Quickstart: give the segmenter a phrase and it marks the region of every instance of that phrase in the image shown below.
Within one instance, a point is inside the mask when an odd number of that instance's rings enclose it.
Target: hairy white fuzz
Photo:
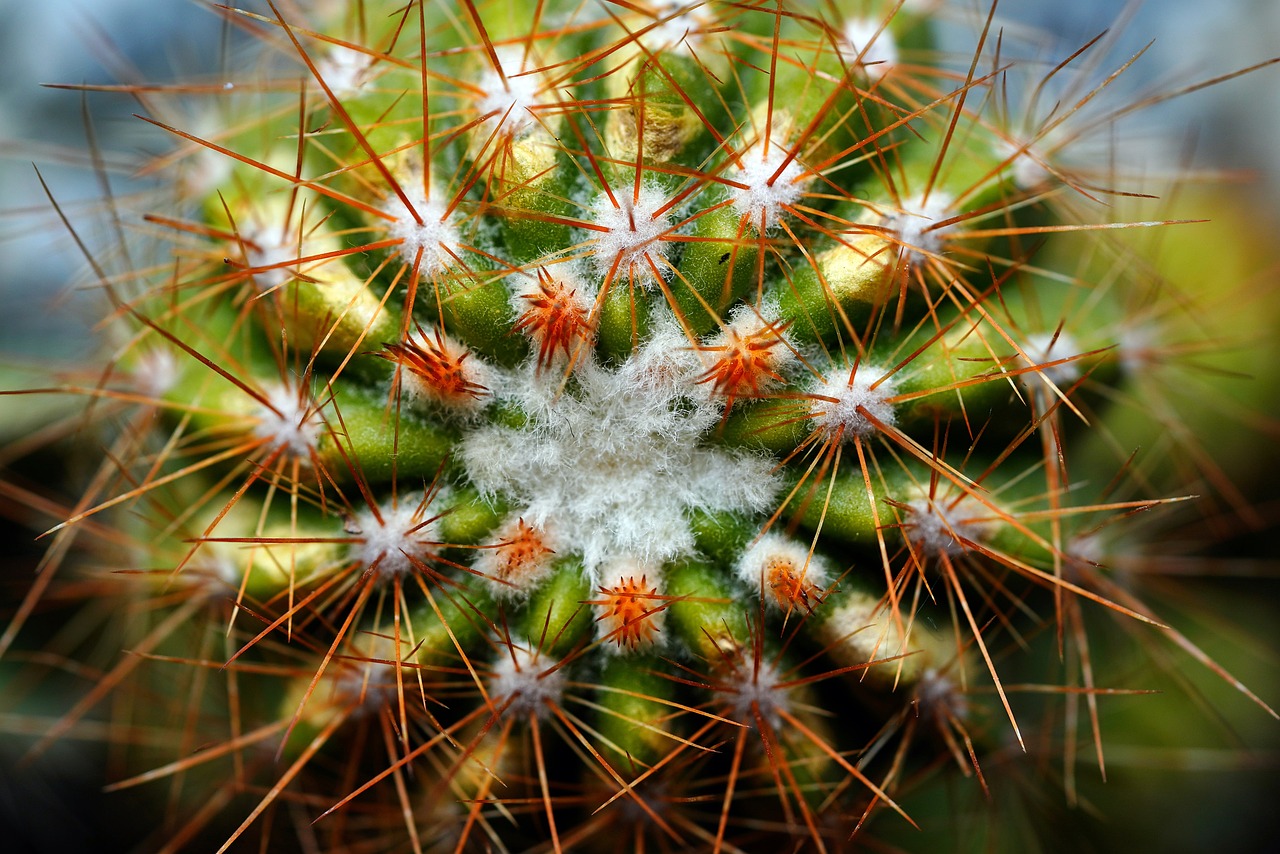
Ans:
[[[410,333],[403,344],[387,346],[401,370],[399,374],[402,389],[411,400],[434,412],[458,416],[473,416],[484,410],[491,400],[501,375],[454,338],[443,333],[427,334],[420,330]]]
[[[662,239],[671,227],[669,212],[658,212],[670,201],[657,185],[647,184],[641,186],[638,197],[630,186],[613,189],[613,199],[606,193],[600,194],[592,205],[591,216],[594,223],[606,230],[593,232],[595,247],[591,258],[598,276],[607,277],[612,269],[615,281],[625,282],[630,280],[640,284],[653,284],[657,278],[665,278],[668,273],[664,263],[671,247]]]
[[[322,431],[323,422],[309,395],[284,384],[276,384],[263,390],[268,405],[257,407],[254,434],[272,449],[283,447],[292,455],[302,460],[309,460]]]
[[[558,661],[537,651],[533,644],[526,643],[500,646],[492,670],[489,687],[492,706],[507,715],[545,717],[550,711],[549,705],[559,703],[565,686],[565,678],[562,671],[557,669]]]
[[[931,667],[926,669],[916,686],[914,700],[917,706],[918,713],[922,719],[950,720],[955,719],[962,720],[968,717],[969,705],[960,685],[948,674]]]
[[[519,138],[539,126],[536,110],[547,103],[543,95],[544,83],[541,74],[536,71],[537,65],[522,47],[502,46],[495,51],[502,73],[492,68],[484,74],[478,84],[483,93],[477,104],[477,113],[488,117],[482,125],[482,133],[486,138],[496,129],[499,134]]]
[[[852,18],[847,21],[843,30],[840,49],[846,61],[851,63],[856,62],[871,80],[878,80],[890,72],[898,62],[898,50],[896,42],[887,28],[882,28],[883,22],[865,18]]]
[[[1043,365],[1063,359],[1069,359],[1080,354],[1081,350],[1075,340],[1069,333],[1059,332],[1056,337],[1050,333],[1035,333],[1027,335],[1020,343],[1030,365]],[[1037,376],[1051,383],[1059,389],[1065,391],[1082,377],[1080,361],[1074,360],[1040,368],[1036,373],[1022,375],[1024,380],[1034,387],[1043,387],[1044,383],[1036,381]]]
[[[888,213],[884,218],[882,224],[903,247],[905,251],[929,254],[939,254],[943,247],[944,238],[954,228],[954,224],[945,226],[936,225],[955,215],[951,208],[953,199],[945,193],[934,190],[925,201],[918,196],[901,199],[900,208]]]
[[[413,210],[408,209],[398,195],[392,194],[384,201],[383,210],[395,218],[388,228],[389,236],[402,241],[398,250],[405,263],[412,265],[421,251],[420,269],[420,275],[429,276],[441,272],[457,264],[464,251],[460,243],[460,234],[447,213],[448,207],[436,192],[429,200],[423,189],[421,176],[411,174],[399,183]]]
[[[769,607],[790,613],[796,610],[811,612],[821,601],[833,578],[825,560],[812,554],[806,544],[778,534],[770,533],[763,536],[742,554],[736,566],[736,574],[743,583],[756,590]]]
[[[652,20],[642,26],[652,27],[637,38],[651,54],[665,50],[680,49],[696,53],[706,38],[705,31],[715,23],[707,0],[649,0],[647,14]]]
[[[338,99],[357,95],[366,83],[372,79],[371,70],[375,59],[368,54],[339,45],[331,45],[324,56],[316,64],[317,73]]]
[[[1008,167],[1010,175],[1015,185],[1020,189],[1029,190],[1034,189],[1050,181],[1053,176],[1034,148],[1028,145],[999,139],[995,143],[994,148],[999,156],[1011,159]]]
[[[974,498],[966,496],[957,501],[949,497],[937,496],[933,498],[922,496],[907,502],[908,511],[902,523],[904,534],[908,541],[926,555],[932,556],[961,554],[969,549],[965,542],[981,543],[988,537],[994,524],[992,511]]]
[[[665,619],[664,601],[661,597],[661,568],[655,565],[644,565],[626,558],[609,562],[599,573],[603,580],[594,603],[598,636],[607,642],[605,649],[612,652],[633,652],[652,649],[660,643]]]
[[[693,551],[694,539],[686,518],[686,510],[761,512],[769,508],[779,485],[769,460],[753,454],[701,445],[701,439],[719,424],[719,408],[705,403],[706,389],[697,382],[703,367],[673,322],[616,370],[607,369],[585,358],[567,389],[561,387],[560,377],[529,374],[516,401],[529,419],[523,428],[484,424],[464,435],[460,459],[475,485],[486,494],[506,497],[530,525],[553,526],[567,549],[582,553],[587,570],[597,584],[600,565],[611,559],[628,557],[652,566]]]
[[[753,653],[748,652],[733,664],[724,688],[728,695],[727,700],[734,716],[739,722],[749,725],[756,725],[757,715],[776,731],[782,723],[781,712],[788,710],[787,688],[781,685],[781,675],[773,664],[766,660],[756,660]]]
[[[353,545],[352,552],[366,570],[373,572],[384,579],[407,574],[432,555],[439,546],[439,529],[433,514],[423,503],[422,496],[410,496],[401,499],[395,506],[388,504],[380,508],[376,515],[372,509],[363,510],[349,526],[348,532],[361,538],[361,542]]]
[[[872,419],[890,426],[896,423],[895,405],[889,400],[897,393],[892,380],[876,383],[885,374],[884,369],[861,364],[851,380],[847,370],[838,369],[810,392],[810,417],[815,426],[834,439],[852,440],[856,436],[870,436],[878,429]]]
[[[757,228],[767,231],[776,227],[787,206],[794,203],[801,197],[805,184],[806,169],[796,157],[789,160],[789,149],[775,140],[767,148],[760,141],[752,145],[741,155],[740,164],[730,171],[726,177],[743,187],[730,186],[729,190],[735,210]]]
[[[413,670],[402,669],[399,684],[397,680],[396,665],[382,661],[346,662],[341,664],[334,678],[334,699],[342,705],[356,704],[349,713],[354,720],[379,713],[382,709],[398,705],[400,690],[404,691],[408,704],[413,702],[410,692],[417,682]]]
[[[471,566],[487,580],[491,594],[498,599],[525,599],[549,573],[561,547],[559,540],[551,529],[532,527],[522,517],[514,516],[504,521],[480,547]]]
[[[161,398],[173,388],[180,376],[178,359],[172,350],[164,347],[154,347],[141,352],[129,372],[129,377],[132,387],[142,395],[156,399]]]
[[[536,276],[519,273],[509,276],[507,281],[511,291],[511,305],[518,318],[515,329],[530,339],[537,351],[537,363],[542,368],[577,360],[595,340],[595,306],[598,290],[576,263],[551,265],[538,269]]]
[[[297,273],[297,260],[301,255],[296,241],[282,240],[269,229],[248,222],[240,231],[239,238],[250,279],[259,292],[265,293],[275,291],[295,278]]]
[[[726,399],[759,396],[780,386],[788,373],[799,361],[795,345],[784,332],[777,331],[782,324],[768,320],[778,316],[777,306],[767,302],[760,307],[746,305],[737,307],[730,316],[729,323],[697,348],[705,369],[700,381],[713,392]]]

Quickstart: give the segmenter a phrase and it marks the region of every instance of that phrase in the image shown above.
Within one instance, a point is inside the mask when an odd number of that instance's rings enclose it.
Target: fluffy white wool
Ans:
[[[924,201],[918,196],[901,199],[900,209],[888,213],[884,218],[883,224],[906,249],[936,255],[941,251],[944,237],[954,226],[935,227],[935,223],[951,218],[955,214],[950,210],[953,200],[947,193],[935,191]]]
[[[135,389],[142,394],[154,398],[161,398],[173,387],[179,377],[179,368],[177,359],[172,350],[161,347],[155,347],[141,352],[130,371],[130,378]]]
[[[638,198],[631,187],[613,188],[613,198],[602,192],[591,207],[592,220],[607,231],[593,231],[594,247],[592,262],[597,274],[603,278],[616,266],[615,279],[625,282],[629,277],[639,284],[653,284],[655,268],[663,277],[667,272],[663,264],[670,247],[661,237],[671,228],[669,213],[658,213],[669,200],[662,190],[654,184],[641,185]]]
[[[338,45],[331,45],[327,53],[317,64],[317,73],[338,99],[356,95],[369,80],[374,58],[363,52]]]
[[[739,342],[747,340],[777,340],[776,345],[768,349],[761,365],[779,376],[785,376],[799,361],[794,341],[785,330],[779,336],[776,331],[784,325],[778,321],[779,310],[775,302],[766,299],[760,307],[742,305],[734,309],[725,328],[715,333],[707,340],[705,348],[699,351],[705,370],[712,370],[720,356]],[[778,380],[766,373],[756,376],[757,385],[755,390],[766,392],[779,385]]]
[[[696,52],[706,37],[703,31],[714,23],[714,16],[705,0],[651,0],[649,7],[654,26],[637,38],[650,53],[675,48]]]
[[[355,719],[378,714],[383,708],[396,706],[399,702],[400,690],[404,691],[406,703],[413,703],[412,691],[417,682],[412,669],[402,669],[398,684],[395,665],[380,661],[362,662],[342,662],[334,678],[334,698],[339,705],[357,704],[348,713]]]
[[[1039,153],[1033,153],[1034,149],[1028,145],[999,139],[994,144],[995,150],[1000,157],[1012,158],[1008,168],[1015,184],[1022,189],[1033,189],[1049,181],[1052,174],[1041,161]]]
[[[259,406],[256,413],[257,421],[254,427],[254,434],[259,438],[265,440],[271,449],[283,446],[295,456],[303,460],[308,460],[315,446],[323,425],[318,412],[313,409],[309,395],[300,395],[298,390],[284,384],[277,384],[262,390],[270,406]]]
[[[563,693],[565,678],[562,670],[551,671],[559,662],[555,659],[538,653],[527,641],[524,645],[503,646],[499,648],[498,657],[494,664],[490,681],[490,695],[494,707],[500,709],[509,702],[504,714],[525,717],[531,713],[539,717],[549,714],[548,703],[558,703]]]
[[[769,508],[779,485],[769,459],[743,452],[702,446],[699,440],[717,427],[720,408],[706,400],[707,390],[695,382],[704,369],[673,321],[668,323],[638,352],[613,371],[584,358],[567,389],[558,375],[529,373],[515,400],[528,415],[528,424],[520,429],[487,424],[465,434],[460,459],[474,482],[486,495],[501,494],[518,507],[520,515],[532,526],[553,526],[567,549],[582,552],[586,568],[598,584],[601,564],[614,558],[629,558],[653,566],[692,551],[695,543],[684,513],[689,509],[760,512]]]
[[[753,654],[749,654],[744,660],[735,663],[732,673],[733,680],[727,687],[730,691],[730,704],[737,720],[748,725],[755,725],[757,712],[775,731],[781,724],[781,712],[788,709],[787,689],[779,685],[781,677],[777,669],[772,663],[762,660],[757,663]]]
[[[741,581],[761,593],[767,605],[775,608],[782,607],[776,595],[770,595],[770,570],[776,566],[784,566],[796,577],[821,590],[831,584],[831,574],[825,560],[818,556],[810,554],[808,545],[782,535],[770,533],[764,535],[742,554],[736,567],[736,574]]]
[[[882,27],[883,22],[864,18],[852,18],[846,22],[843,32],[843,42],[840,47],[845,59],[852,62],[860,58],[860,64],[869,78],[878,79],[889,73],[898,61],[898,50],[895,40],[888,29]]]
[[[802,194],[806,170],[797,158],[792,158],[774,179],[774,176],[788,159],[789,149],[775,140],[769,146],[766,154],[763,144],[756,142],[741,156],[740,167],[732,169],[727,178],[747,186],[743,188],[729,187],[734,209],[758,229],[763,221],[764,230],[775,228],[786,206],[794,203]]]
[[[443,349],[450,361],[456,361],[461,354],[468,353],[460,368],[461,378],[476,389],[474,394],[446,393],[411,370],[401,370],[400,379],[403,389],[410,399],[440,414],[463,417],[479,415],[489,403],[503,377],[474,352],[468,352],[466,347],[451,336],[430,334],[417,330],[409,333],[407,341],[429,352],[438,347]]]
[[[1020,346],[1032,365],[1040,365],[1075,356],[1081,352],[1075,340],[1069,333],[1061,332],[1055,337],[1050,333],[1035,333],[1027,335]],[[1082,377],[1079,361],[1071,361],[1042,368],[1037,372],[1039,377],[1051,382],[1061,390],[1065,390]],[[1025,374],[1022,378],[1036,386],[1043,387],[1043,383],[1036,381],[1036,374]]]
[[[543,269],[552,280],[553,292],[572,294],[570,301],[581,313],[582,318],[590,318],[595,308],[598,289],[577,262],[555,264]],[[522,317],[531,307],[530,299],[542,296],[542,285],[537,276],[520,273],[515,273],[507,277],[506,281],[511,291],[510,303],[517,316]],[[523,328],[522,332],[537,346],[542,342],[531,328]],[[568,354],[558,350],[552,357],[552,362],[568,360]],[[583,339],[577,338],[570,346],[570,353],[576,352]]]
[[[941,672],[934,668],[927,668],[916,687],[916,700],[921,717],[945,719],[951,718],[964,719],[968,717],[969,709],[967,699],[962,692],[962,688],[949,674]]]
[[[420,274],[429,276],[454,265],[463,252],[457,228],[446,215],[447,208],[439,194],[433,193],[430,201],[424,192],[420,175],[411,175],[405,180],[401,180],[400,184],[411,206],[421,220],[417,222],[398,196],[393,194],[384,203],[383,210],[396,218],[388,227],[389,236],[403,241],[398,249],[405,263],[412,264],[421,248]]]
[[[598,291],[597,287],[589,281],[585,271],[574,261],[546,266],[545,271],[550,277],[574,293],[574,303],[588,313],[593,309]],[[516,271],[507,276],[505,281],[511,292],[511,305],[517,314],[523,314],[528,308],[527,297],[541,295],[541,285],[538,276]]]
[[[868,436],[878,429],[864,413],[868,413],[878,421],[892,425],[897,421],[894,406],[888,399],[898,393],[892,381],[887,380],[871,388],[885,373],[884,369],[864,364],[859,366],[851,382],[848,370],[838,369],[810,392],[815,396],[810,403],[811,418],[814,424],[830,436],[841,436],[847,441],[856,436]]]
[[[260,292],[272,291],[291,281],[296,276],[296,262],[301,254],[296,242],[281,241],[266,228],[253,223],[248,223],[240,230],[240,239],[251,279]]]
[[[992,512],[973,497],[965,497],[954,503],[952,498],[922,496],[908,502],[909,511],[903,521],[903,527],[906,538],[926,555],[959,554],[969,549],[962,541],[982,542],[990,532]]]
[[[421,561],[428,557],[439,541],[438,525],[435,520],[423,523],[434,515],[431,510],[422,506],[422,495],[403,497],[394,507],[389,503],[379,509],[380,520],[371,509],[364,510],[356,517],[354,533],[362,537],[364,541],[353,546],[353,552],[366,569],[371,567],[382,579],[407,574],[414,569],[413,558]]]
[[[639,612],[628,616],[638,628],[629,631],[624,620],[613,614],[614,594],[602,594],[599,599],[608,600],[610,604],[598,604],[594,606],[597,634],[602,639],[613,634],[609,642],[603,645],[604,652],[614,654],[627,654],[638,649],[647,651],[662,643],[662,630],[665,624],[666,612],[661,599],[639,596],[633,601]],[[654,590],[653,597],[661,597],[663,588],[663,572],[660,566],[643,564],[629,557],[610,561],[599,569],[600,589],[613,591],[632,589],[642,591]],[[637,640],[634,644],[627,641],[628,636]]]
[[[524,48],[504,46],[495,50],[503,75],[492,69],[484,74],[478,85],[484,92],[477,105],[479,115],[490,115],[483,125],[485,137],[492,132],[494,124],[501,122],[500,133],[516,137],[521,136],[538,126],[535,109],[545,103],[540,92],[543,86],[542,75],[536,73],[537,63],[524,57]]]
[[[523,518],[512,514],[482,543],[473,560],[472,569],[483,577],[490,592],[496,599],[519,599],[526,596],[543,580],[562,549],[560,542],[554,531],[529,527]]]

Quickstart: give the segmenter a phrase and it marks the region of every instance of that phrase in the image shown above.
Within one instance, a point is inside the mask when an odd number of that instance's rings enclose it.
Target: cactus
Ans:
[[[1167,668],[1201,665],[1274,718],[1273,709],[1149,601],[1125,559],[1160,554],[1161,534],[1219,500],[1246,519],[1252,509],[1229,489],[1188,501],[1222,481],[1191,428],[1159,427],[1169,410],[1151,378],[1177,362],[1193,324],[1179,293],[1133,258],[1136,231],[1194,228],[1152,211],[1136,162],[1088,159],[1093,105],[1108,83],[1048,107],[1038,99],[1078,65],[1033,70],[1024,106],[988,18],[968,59],[940,60],[937,29],[955,24],[925,3],[712,2],[411,4],[368,2],[222,14],[269,48],[263,69],[208,86],[175,85],[197,123],[143,116],[175,146],[155,167],[168,177],[138,213],[118,208],[119,257],[87,256],[112,314],[103,366],[51,390],[88,398],[88,415],[36,435],[87,472],[74,501],[38,504],[16,474],[4,493],[55,515],[43,572],[0,644],[8,652],[41,600],[83,599],[85,608],[46,648],[101,672],[33,747],[35,754],[101,718],[121,747],[110,791],[147,795],[146,844],[412,850],[839,848],[857,835],[895,837],[921,822],[910,801],[928,782],[963,775],[969,792],[1001,795],[1028,755],[1050,766],[1072,807],[1083,753],[1105,770],[1104,704],[1149,686],[1099,655],[1123,637]]]

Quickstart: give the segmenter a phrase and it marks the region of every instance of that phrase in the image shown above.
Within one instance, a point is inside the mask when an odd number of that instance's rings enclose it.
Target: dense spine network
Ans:
[[[115,357],[92,396],[100,473],[56,533],[52,553],[101,540],[84,577],[121,605],[111,637],[132,653],[102,665],[107,676],[50,733],[59,738],[110,704],[121,730],[167,725],[175,731],[113,779],[113,789],[174,785],[153,807],[170,842],[306,846],[333,851],[374,838],[388,850],[470,850],[839,848],[850,836],[910,829],[915,790],[957,769],[984,792],[1026,750],[1075,786],[1077,753],[1104,752],[1097,711],[1103,693],[1089,644],[1099,621],[1188,656],[1271,711],[1111,570],[1110,546],[1148,536],[1130,516],[1172,516],[1215,470],[1192,454],[1176,479],[1132,462],[1120,412],[1181,320],[1172,308],[1149,324],[1133,314],[1142,300],[1184,307],[1127,260],[1115,209],[1150,191],[1127,178],[1123,147],[1084,172],[1063,144],[1005,115],[1019,81],[991,22],[979,18],[973,55],[940,62],[934,4],[867,0],[845,20],[830,2],[406,3],[367,2],[220,14],[270,47],[274,78],[237,80],[208,110],[240,119],[217,133],[176,131],[188,163],[214,157],[226,173],[209,187],[175,174],[190,202],[183,211],[142,211],[173,243],[162,262],[101,275],[113,305]],[[1043,99],[1092,55],[1087,49],[1029,86]],[[1055,643],[1059,670],[1031,676],[1022,662]],[[158,699],[150,674],[164,666],[188,675]],[[1106,84],[1059,108],[1073,115],[1109,93]],[[77,570],[57,557],[55,591]]]

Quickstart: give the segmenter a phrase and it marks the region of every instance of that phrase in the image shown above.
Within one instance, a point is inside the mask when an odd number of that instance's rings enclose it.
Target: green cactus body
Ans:
[[[1124,286],[1089,282],[1079,269],[1043,266],[1030,247],[1076,225],[1054,199],[1077,191],[1050,168],[1032,172],[985,106],[1001,78],[958,75],[933,64],[932,17],[920,4],[871,3],[866,17],[838,20],[834,3],[510,3],[452,6],[365,2],[333,17],[227,15],[285,51],[293,109],[263,92],[227,93],[226,111],[262,115],[226,137],[184,140],[235,160],[228,176],[172,219],[204,242],[176,253],[161,282],[119,299],[133,337],[116,367],[141,385],[150,346],[171,365],[161,386],[138,390],[152,411],[135,460],[112,460],[136,485],[93,499],[69,525],[129,515],[135,554],[162,535],[177,559],[168,576],[235,604],[192,613],[236,641],[224,669],[245,684],[190,699],[211,757],[254,796],[246,812],[198,813],[194,830],[236,844],[306,815],[327,851],[369,832],[392,850],[520,848],[624,845],[741,850],[762,845],[837,847],[863,816],[909,825],[899,783],[940,756],[970,774],[1003,737],[1032,748],[1036,721],[1002,677],[1007,648],[1089,608],[1156,635],[1163,621],[1104,579],[1106,556],[1075,549],[1094,527],[1183,493],[1105,492],[1124,460],[1098,453],[1108,394],[1124,381]],[[164,643],[171,661],[214,659],[175,636]],[[1077,444],[1091,447],[1092,470],[1068,472]],[[166,595],[154,582],[128,593],[137,603]],[[157,776],[190,775],[199,758]]]

